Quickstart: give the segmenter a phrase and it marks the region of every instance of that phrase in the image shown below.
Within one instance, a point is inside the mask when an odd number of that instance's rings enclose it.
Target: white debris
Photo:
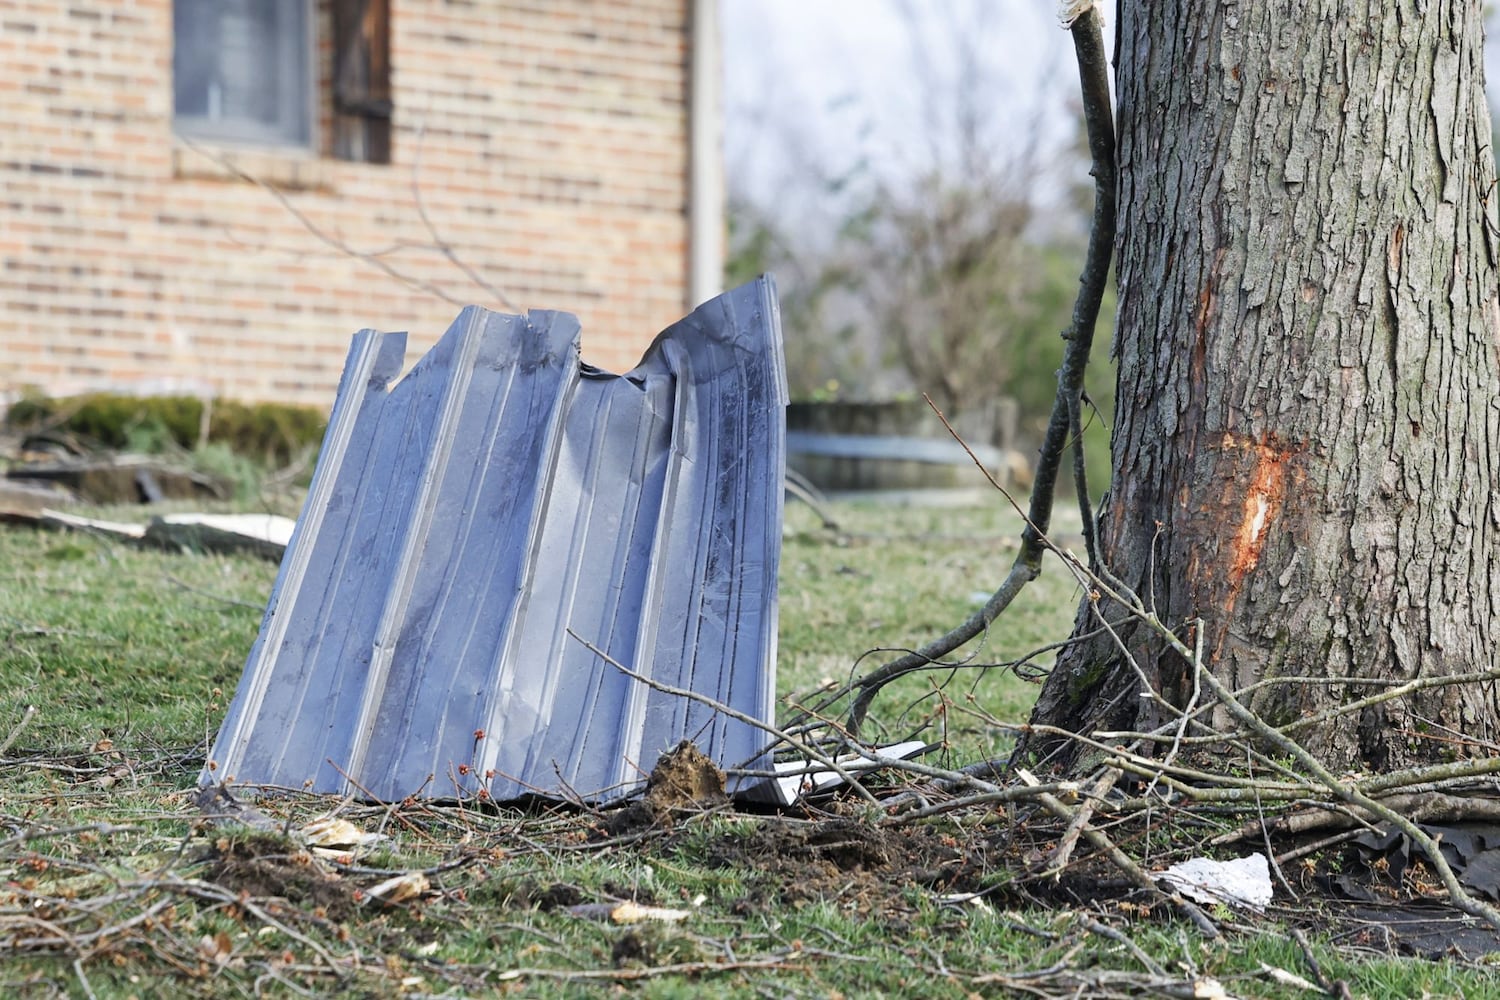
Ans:
[[[836,771],[808,760],[795,760],[775,763],[773,768],[785,776],[766,780],[741,793],[747,798],[775,802],[784,806],[790,806],[807,796],[832,789],[844,783],[843,777]],[[919,739],[877,748],[870,754],[852,753],[839,756],[835,760],[845,773],[854,774],[867,771],[914,757],[928,749],[929,744]]]
[[[1267,859],[1262,853],[1255,853],[1245,857],[1228,861],[1221,861],[1205,858],[1195,858],[1172,866],[1155,877],[1172,885],[1188,898],[1209,905],[1227,904],[1245,907],[1259,911],[1271,902],[1273,890]]]

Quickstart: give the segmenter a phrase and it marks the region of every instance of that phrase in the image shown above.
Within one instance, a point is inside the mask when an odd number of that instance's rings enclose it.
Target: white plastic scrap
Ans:
[[[1156,878],[1168,882],[1190,899],[1209,905],[1227,904],[1245,907],[1259,911],[1272,901],[1273,889],[1267,859],[1262,853],[1255,853],[1246,857],[1223,862],[1201,857],[1182,862],[1156,874]]]
[[[752,797],[776,801],[785,806],[792,806],[802,798],[843,785],[844,778],[833,770],[805,760],[775,762],[774,768],[786,776],[768,780],[755,787]],[[924,741],[915,740],[877,748],[870,755],[857,753],[841,755],[835,759],[845,773],[854,774],[881,767],[885,763],[895,763],[918,755],[929,746]]]

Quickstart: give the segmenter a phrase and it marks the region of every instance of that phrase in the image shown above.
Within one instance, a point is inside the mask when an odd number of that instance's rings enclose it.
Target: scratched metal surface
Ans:
[[[362,331],[354,339],[310,492],[203,780],[276,785],[389,799],[487,795],[500,801],[534,793],[606,801],[637,789],[659,753],[688,737],[723,765],[744,764],[766,742],[763,733],[704,704],[651,689],[605,662],[568,631],[659,683],[700,693],[758,720],[772,717],[787,392],[774,284],[765,277],[705,304],[659,336],[636,369],[618,377],[579,363],[579,323],[569,313],[533,312],[519,318],[467,307],[435,347],[401,379],[406,335]]]

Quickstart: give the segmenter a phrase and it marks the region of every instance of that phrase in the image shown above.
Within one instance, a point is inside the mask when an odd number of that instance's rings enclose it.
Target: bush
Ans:
[[[204,423],[205,400],[190,396],[143,397],[98,393],[59,399],[37,396],[25,398],[12,405],[6,415],[6,426],[23,431],[58,430],[75,436],[92,447],[157,453],[177,448],[193,451],[204,445],[219,445],[233,453],[270,466],[282,466],[320,444],[327,416],[316,408],[274,403],[247,404],[234,401],[210,401],[206,441],[200,440]]]

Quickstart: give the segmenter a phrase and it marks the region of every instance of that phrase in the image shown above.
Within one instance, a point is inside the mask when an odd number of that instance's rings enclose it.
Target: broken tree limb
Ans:
[[[1093,815],[1095,807],[1114,786],[1123,772],[1115,768],[1107,767],[1088,790],[1073,818],[1068,825],[1042,875],[1057,877],[1068,865],[1080,834]]]
[[[854,683],[855,697],[848,716],[848,732],[856,736],[879,690],[898,677],[928,665],[979,635],[1011,604],[1021,589],[1039,575],[1062,457],[1074,427],[1100,307],[1108,281],[1115,234],[1116,202],[1115,136],[1108,72],[1108,57],[1102,37],[1102,17],[1097,7],[1090,7],[1069,24],[1079,66],[1082,101],[1094,176],[1095,202],[1085,263],[1069,329],[1063,334],[1066,344],[1058,390],[1040,452],[1021,548],[1005,580],[986,603],[959,626],[914,651],[886,663]],[[1081,461],[1081,439],[1073,444]]]
[[[1340,781],[1311,753],[1296,742],[1261,719],[1238,701],[1228,689],[1208,670],[1198,663],[1197,668],[1203,680],[1227,711],[1256,734],[1292,757],[1337,798],[1400,830],[1421,850],[1446,889],[1452,904],[1463,912],[1487,922],[1500,930],[1500,910],[1471,896],[1461,885],[1435,840],[1410,819],[1364,793],[1356,783]],[[1180,641],[1163,627],[1162,634],[1175,645],[1181,647]]]

